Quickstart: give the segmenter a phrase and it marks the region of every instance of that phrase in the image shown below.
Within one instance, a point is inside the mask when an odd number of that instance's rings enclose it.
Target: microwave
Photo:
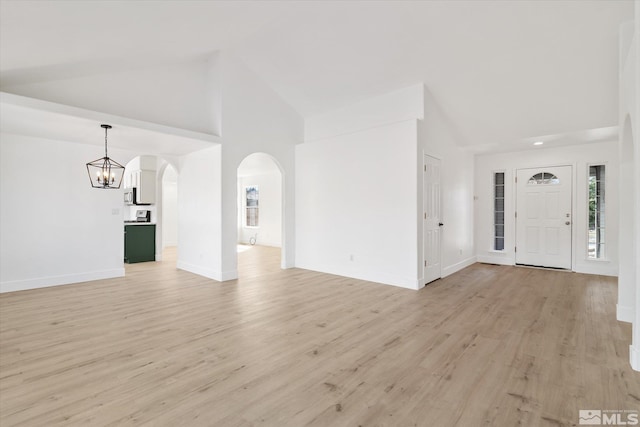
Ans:
[[[140,197],[137,187],[132,187],[134,188],[125,189],[124,196],[124,201],[126,205],[141,205],[146,206],[151,204],[149,203],[143,203],[139,201]]]
[[[135,205],[137,201],[136,187],[133,188],[125,189],[124,194],[124,203],[127,205]]]

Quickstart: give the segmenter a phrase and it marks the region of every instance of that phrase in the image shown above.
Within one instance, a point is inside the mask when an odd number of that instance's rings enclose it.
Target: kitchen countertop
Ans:
[[[124,222],[125,227],[126,226],[131,225],[135,226],[140,225],[156,225],[156,223],[152,222]]]

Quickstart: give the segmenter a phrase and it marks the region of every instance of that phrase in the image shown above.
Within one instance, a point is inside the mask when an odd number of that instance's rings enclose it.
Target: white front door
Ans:
[[[441,277],[441,198],[440,190],[441,186],[440,175],[440,160],[425,154],[424,159],[423,190],[423,206],[424,210],[423,219],[424,241],[423,245],[424,261],[424,273],[425,283],[431,282]]]
[[[516,264],[571,269],[571,245],[572,215],[571,203],[572,195],[572,166],[555,167],[530,169],[521,169],[517,171],[517,179],[516,242]]]

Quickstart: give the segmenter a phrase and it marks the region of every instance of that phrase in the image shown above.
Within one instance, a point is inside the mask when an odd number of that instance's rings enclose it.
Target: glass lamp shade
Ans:
[[[106,189],[120,189],[125,167],[107,157],[103,157],[103,158],[95,160],[86,164],[89,177],[92,187]]]

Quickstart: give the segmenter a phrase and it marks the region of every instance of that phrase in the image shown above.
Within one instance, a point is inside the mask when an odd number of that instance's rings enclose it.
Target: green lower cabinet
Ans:
[[[156,226],[151,224],[146,225],[124,225],[124,261],[127,263],[133,263],[151,261],[155,261],[155,232]]]

